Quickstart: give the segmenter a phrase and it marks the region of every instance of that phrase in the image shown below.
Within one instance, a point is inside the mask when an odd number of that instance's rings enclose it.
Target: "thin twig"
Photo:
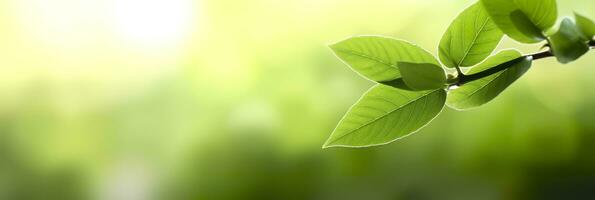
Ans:
[[[551,50],[546,50],[548,51],[544,51],[532,54],[525,55],[516,59],[506,62],[491,68],[474,74],[466,75],[460,72],[455,82],[449,85],[451,86],[460,86],[464,84],[484,78],[509,68],[522,61],[523,60],[528,59],[537,60],[551,57],[555,57]],[[590,48],[593,49],[595,48],[595,41],[590,41],[589,44]]]

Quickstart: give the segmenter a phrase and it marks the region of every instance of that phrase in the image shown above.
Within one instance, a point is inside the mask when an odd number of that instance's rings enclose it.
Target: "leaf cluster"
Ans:
[[[531,68],[534,60],[555,56],[560,63],[566,64],[578,59],[594,47],[595,23],[585,16],[576,13],[574,17],[565,17],[558,21],[557,1],[553,0],[480,0],[464,10],[455,18],[445,32],[438,47],[438,58],[422,48],[407,41],[380,36],[355,36],[331,45],[332,49],[336,55],[356,72],[377,84],[364,94],[361,99],[350,108],[323,147],[366,147],[386,144],[416,132],[437,116],[446,105],[457,110],[466,110],[476,108],[491,101],[522,76]],[[523,55],[517,50],[506,49],[495,52],[497,46],[505,35],[519,42],[528,44],[543,43],[549,50],[535,54]]]

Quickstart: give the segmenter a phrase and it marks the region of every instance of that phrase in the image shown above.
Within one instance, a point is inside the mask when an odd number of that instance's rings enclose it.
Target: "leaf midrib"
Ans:
[[[346,53],[347,53],[358,56],[364,58],[369,59],[387,66],[398,70],[398,67],[395,65],[388,63],[385,62],[380,58],[375,57],[364,54],[366,53],[355,51],[356,50],[344,49],[337,49],[335,50],[340,51]]]
[[[356,131],[369,125],[376,121],[381,119],[402,108],[409,105],[418,100],[422,98],[426,97],[431,94],[440,90],[442,89],[438,89],[423,95],[406,103],[401,106],[394,109],[388,112],[383,115],[373,119],[372,120],[365,123],[365,124],[358,127],[350,131],[343,135],[336,138],[331,142],[330,143],[337,141],[351,134]],[[393,104],[395,103],[390,102]]]
[[[485,26],[486,26],[490,19],[491,18],[487,17],[482,25],[480,29],[475,35],[471,43],[461,59],[457,65],[457,66],[461,66],[461,65],[466,59],[468,55],[473,47],[479,36],[484,30]]]

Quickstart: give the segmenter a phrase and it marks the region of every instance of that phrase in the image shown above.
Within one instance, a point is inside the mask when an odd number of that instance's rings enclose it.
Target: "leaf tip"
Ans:
[[[336,42],[332,43],[330,43],[326,45],[328,48],[334,51],[335,51],[335,48],[338,43]]]
[[[574,16],[585,17],[585,16],[578,12],[577,11],[573,11]]]
[[[348,38],[337,41],[332,42],[328,43],[327,43],[326,47],[327,46],[334,51],[336,51],[339,47],[340,46],[343,44],[344,44],[352,39],[356,38],[354,37],[348,37]]]

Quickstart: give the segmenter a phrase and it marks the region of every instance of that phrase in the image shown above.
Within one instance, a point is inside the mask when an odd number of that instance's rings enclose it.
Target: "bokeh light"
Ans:
[[[327,45],[353,35],[370,34],[386,35],[412,41],[436,54],[438,42],[452,19],[474,1],[436,0],[287,0],[1,0],[0,8],[0,199],[105,199],[140,200],[163,199],[517,199],[589,199],[595,184],[595,103],[594,54],[590,53],[574,63],[562,66],[552,59],[540,61],[525,76],[494,101],[477,110],[462,113],[446,109],[434,122],[418,133],[387,146],[365,149],[320,149],[342,115],[372,84],[356,74],[333,56]],[[591,0],[559,0],[560,14],[569,15],[575,10],[595,19],[595,3]],[[540,45],[524,46],[507,39],[498,48],[519,48],[524,52],[538,51]]]

